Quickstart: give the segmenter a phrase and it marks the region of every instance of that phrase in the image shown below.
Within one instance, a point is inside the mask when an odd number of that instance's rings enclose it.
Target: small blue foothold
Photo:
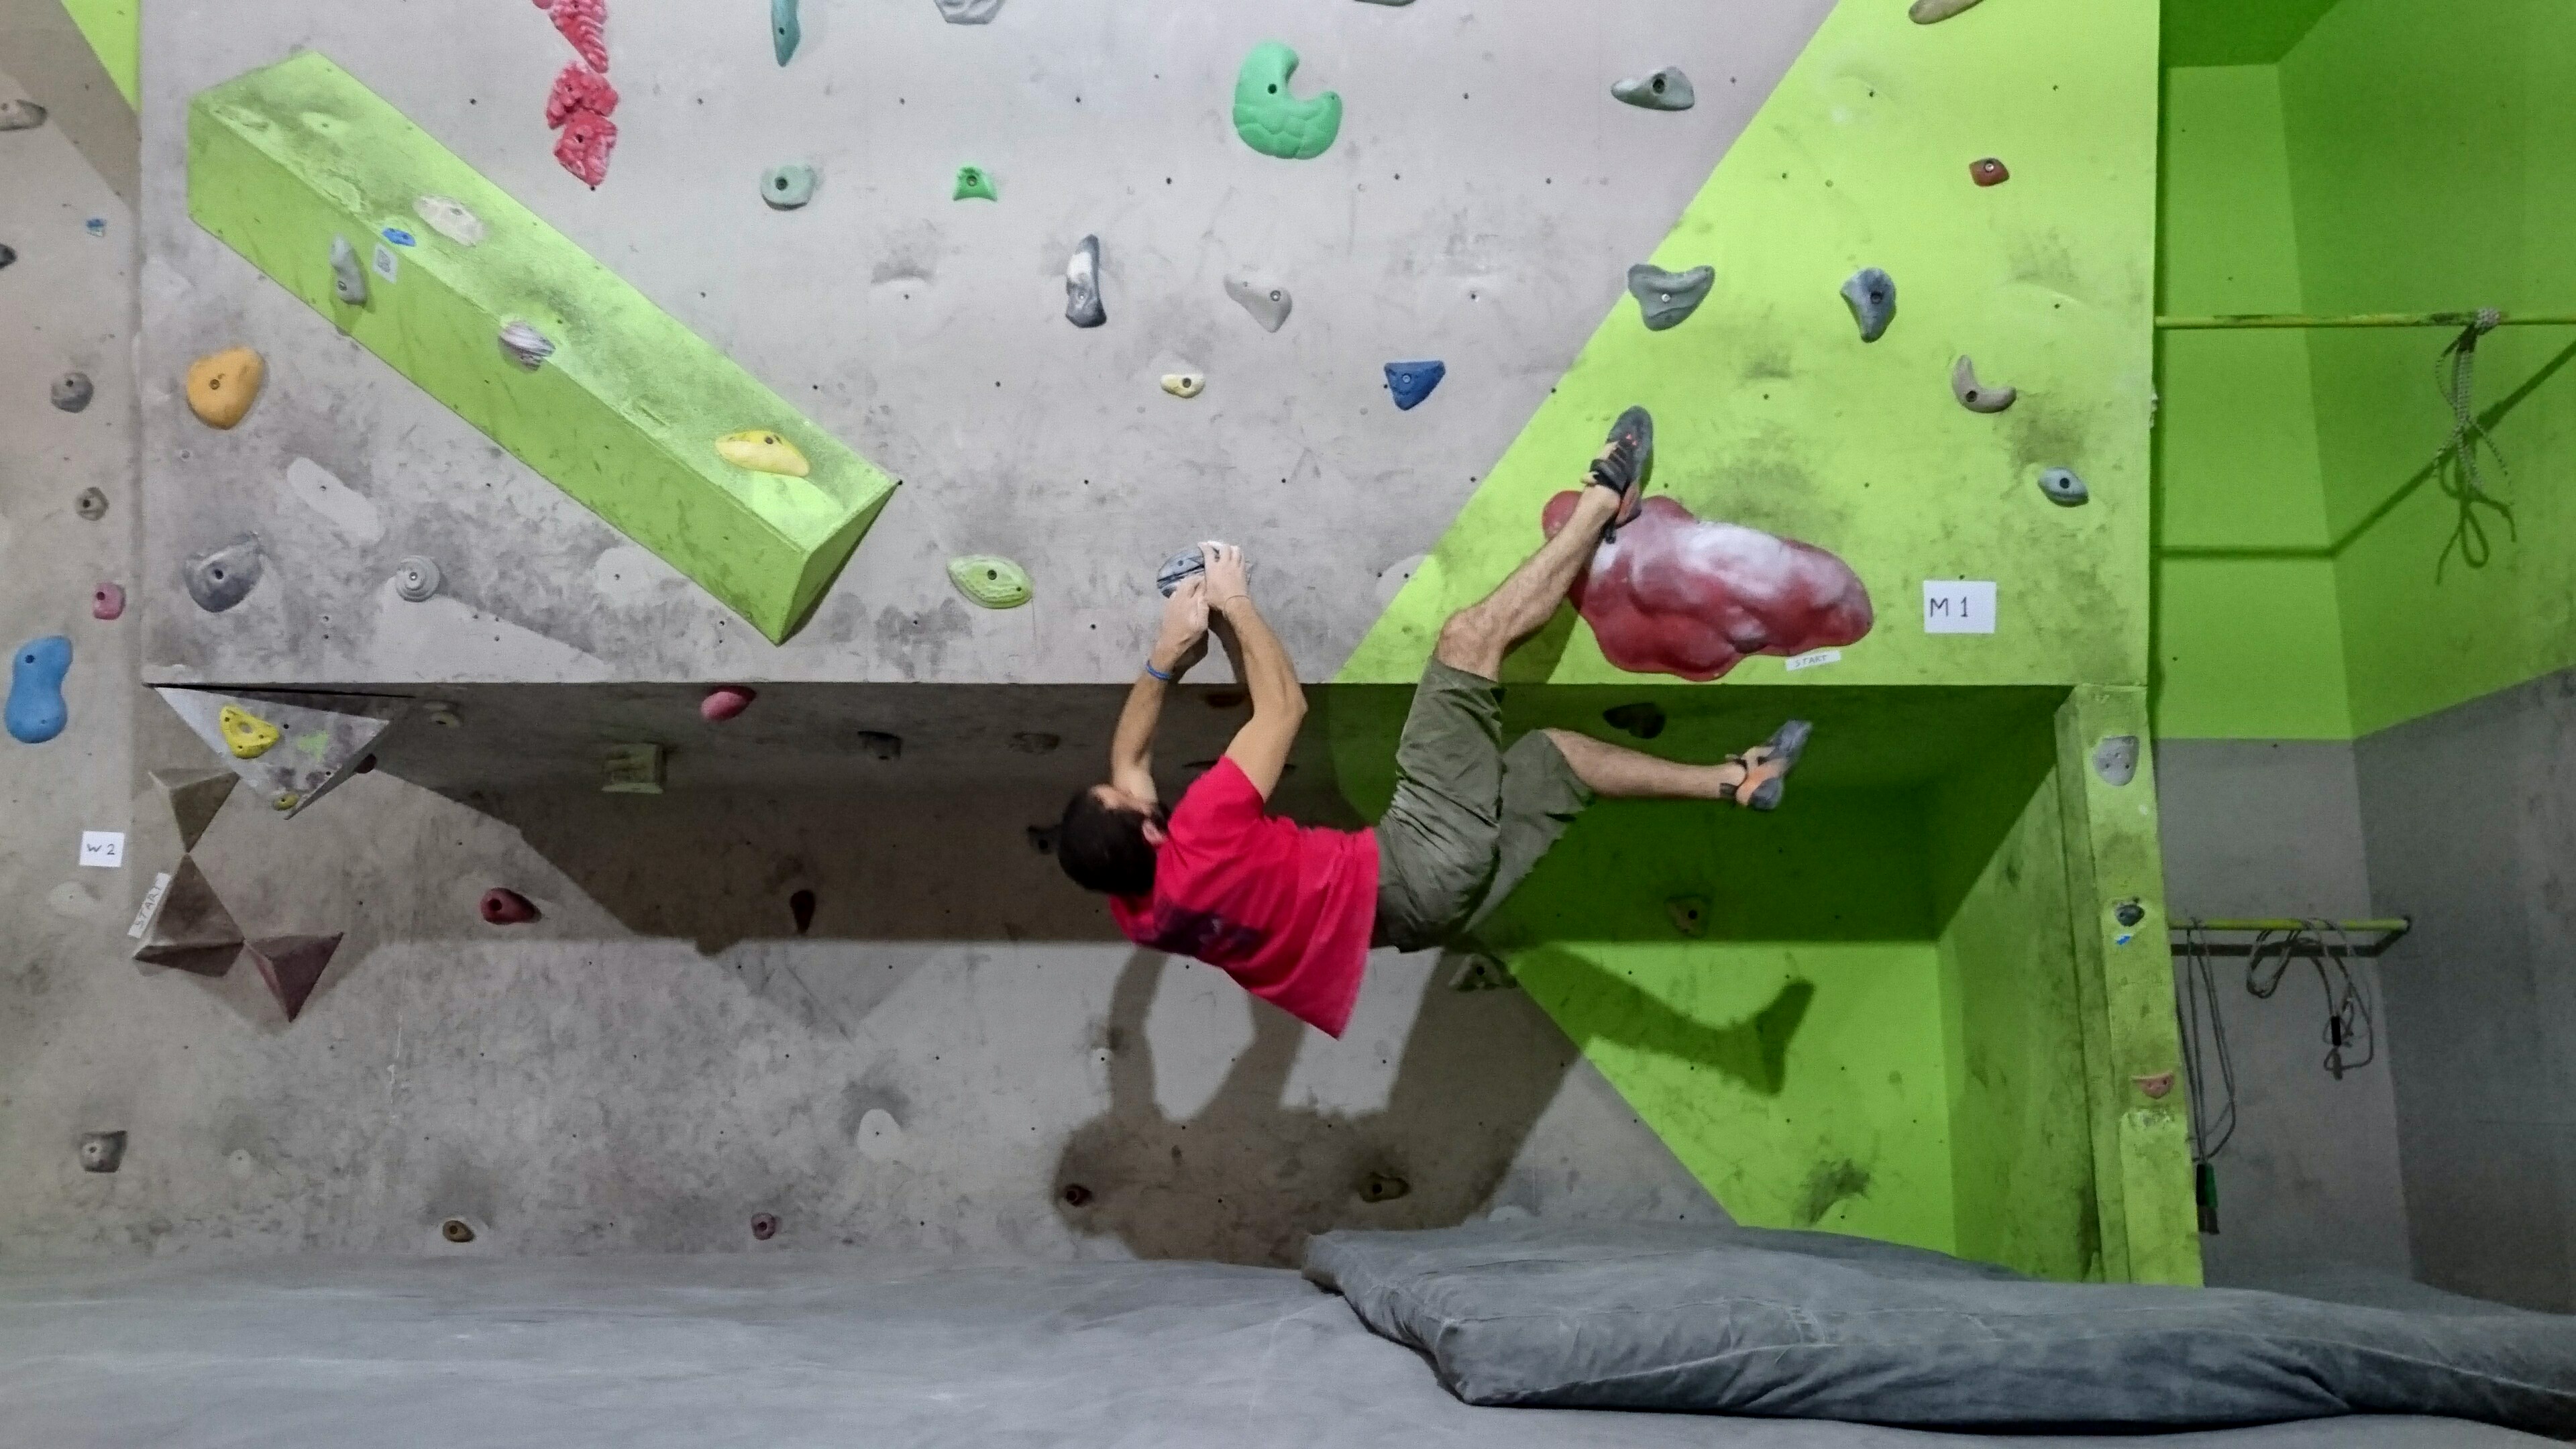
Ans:
[[[774,51],[777,63],[782,67],[787,65],[801,43],[801,25],[799,17],[799,0],[771,0]]]
[[[385,240],[395,245],[405,247],[413,247],[417,245],[417,239],[413,233],[398,227],[385,227],[381,233]]]
[[[1410,410],[1426,399],[1434,390],[1445,376],[1445,364],[1437,359],[1389,363],[1385,365],[1387,386],[1399,410]]]
[[[102,237],[106,234],[107,223],[104,217],[93,217],[85,219],[84,226],[88,234],[94,237]]]
[[[8,733],[21,743],[40,744],[57,737],[67,725],[67,710],[61,688],[72,662],[74,648],[68,638],[57,635],[39,638],[21,646],[14,656],[11,687],[6,701],[5,722]]]

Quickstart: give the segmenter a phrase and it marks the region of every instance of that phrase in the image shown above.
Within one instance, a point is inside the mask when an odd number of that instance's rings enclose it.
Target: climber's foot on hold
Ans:
[[[1614,422],[1603,449],[1590,466],[1588,484],[1605,488],[1621,496],[1621,506],[1603,534],[1605,541],[1615,536],[1618,527],[1636,517],[1642,505],[1642,491],[1651,470],[1654,445],[1654,427],[1651,415],[1642,407],[1630,407]]]
[[[1742,767],[1744,777],[1733,786],[1730,797],[1741,806],[1765,812],[1777,809],[1785,790],[1785,779],[1795,766],[1814,728],[1809,721],[1793,719],[1785,723],[1763,744],[1740,756],[1729,756],[1729,763]]]

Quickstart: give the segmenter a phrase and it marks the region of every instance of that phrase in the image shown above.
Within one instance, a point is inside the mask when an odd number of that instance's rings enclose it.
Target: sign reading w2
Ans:
[[[1925,632],[1935,634],[1990,634],[1996,631],[1997,584],[1990,581],[1926,580],[1923,589],[1923,620]]]

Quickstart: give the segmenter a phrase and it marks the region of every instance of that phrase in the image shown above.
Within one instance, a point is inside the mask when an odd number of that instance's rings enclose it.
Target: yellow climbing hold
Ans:
[[[300,795],[293,792],[282,792],[273,799],[272,804],[274,809],[281,812],[292,811],[301,803]]]
[[[256,759],[279,742],[282,733],[278,727],[233,705],[224,705],[219,712],[219,727],[232,755],[240,759]]]
[[[717,452],[727,461],[749,470],[796,477],[810,476],[810,465],[800,450],[777,432],[765,430],[747,430],[723,436],[716,441]]]
[[[1202,373],[1176,373],[1164,375],[1161,379],[1161,388],[1174,397],[1185,399],[1195,398],[1203,391],[1206,379]]]
[[[264,375],[264,361],[255,350],[240,346],[200,358],[190,366],[186,382],[187,405],[202,422],[219,429],[230,429],[240,422],[257,398]]]

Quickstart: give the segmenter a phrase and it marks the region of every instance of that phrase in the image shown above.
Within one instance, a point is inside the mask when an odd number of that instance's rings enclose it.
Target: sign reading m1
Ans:
[[[1990,634],[1995,632],[1997,585],[1991,581],[1925,580],[1923,588],[1923,621],[1926,634]]]

